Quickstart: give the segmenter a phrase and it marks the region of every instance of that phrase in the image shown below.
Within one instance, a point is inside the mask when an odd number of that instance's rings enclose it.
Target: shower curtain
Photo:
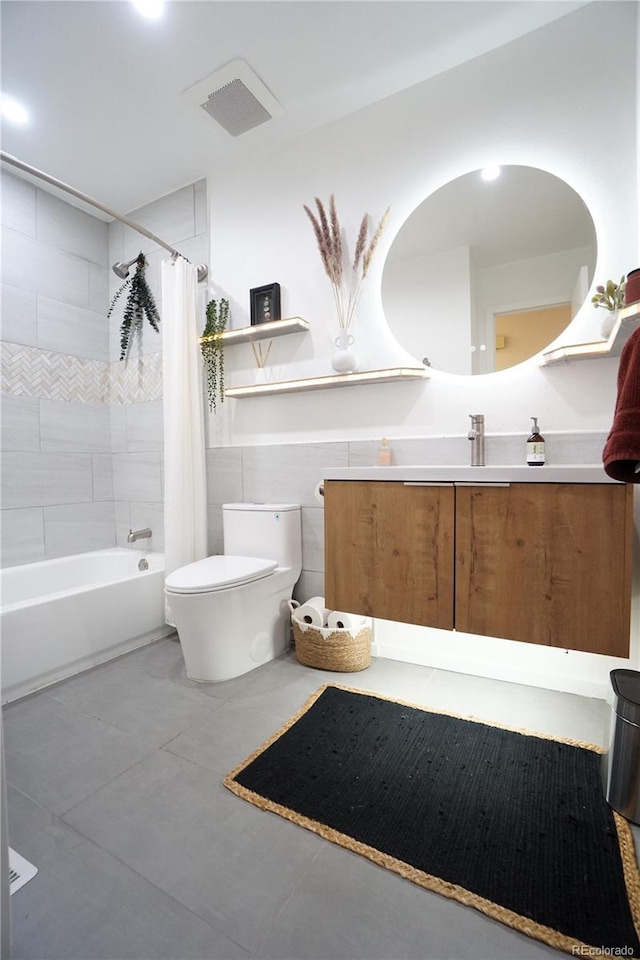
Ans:
[[[196,267],[181,257],[162,263],[163,408],[164,426],[164,515],[165,537],[165,576],[180,567],[205,557],[207,553],[207,514],[203,395],[201,383],[201,364],[196,317],[197,287]],[[171,624],[170,613],[167,609],[167,620]]]

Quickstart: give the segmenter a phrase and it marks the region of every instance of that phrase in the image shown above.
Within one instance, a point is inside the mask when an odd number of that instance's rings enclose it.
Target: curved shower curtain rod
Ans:
[[[0,160],[9,164],[66,192],[112,217],[151,240],[172,254],[173,259],[183,255],[142,226],[67,184],[3,151],[0,151]],[[118,262],[111,267],[119,278],[125,278],[128,273],[128,268],[136,261],[137,257],[126,263]],[[208,268],[206,264],[199,264],[196,269],[198,282],[206,281],[208,274]]]

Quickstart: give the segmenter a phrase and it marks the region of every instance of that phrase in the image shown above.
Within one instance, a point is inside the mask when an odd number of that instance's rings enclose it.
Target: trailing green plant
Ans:
[[[141,251],[136,260],[134,273],[126,279],[114,296],[106,318],[110,318],[116,304],[127,288],[129,292],[123,313],[123,318],[120,329],[120,360],[125,359],[128,354],[133,336],[141,337],[144,316],[146,315],[150,325],[158,333],[160,318],[153,295],[145,278],[146,259]]]
[[[216,412],[218,399],[222,404],[224,400],[224,343],[220,336],[225,330],[229,317],[229,300],[210,300],[206,308],[206,322],[201,341],[201,350],[207,374],[207,388],[210,410]]]
[[[617,310],[624,306],[625,282],[625,276],[623,275],[618,283],[608,279],[605,286],[601,285],[596,287],[596,292],[592,298],[592,302],[596,308],[601,307],[611,311]]]

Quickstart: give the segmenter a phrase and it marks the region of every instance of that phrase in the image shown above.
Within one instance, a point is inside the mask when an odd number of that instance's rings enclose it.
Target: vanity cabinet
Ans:
[[[380,618],[593,653],[629,657],[633,517],[633,487],[607,483],[406,484],[398,481],[326,481],[325,486],[325,590],[327,607]]]

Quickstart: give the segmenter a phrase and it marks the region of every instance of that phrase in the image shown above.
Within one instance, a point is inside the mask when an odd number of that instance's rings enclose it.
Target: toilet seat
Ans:
[[[165,588],[169,593],[184,594],[206,593],[226,589],[259,580],[271,574],[278,566],[277,562],[261,558],[239,557],[224,555],[216,555],[195,562],[172,572],[166,579]]]

